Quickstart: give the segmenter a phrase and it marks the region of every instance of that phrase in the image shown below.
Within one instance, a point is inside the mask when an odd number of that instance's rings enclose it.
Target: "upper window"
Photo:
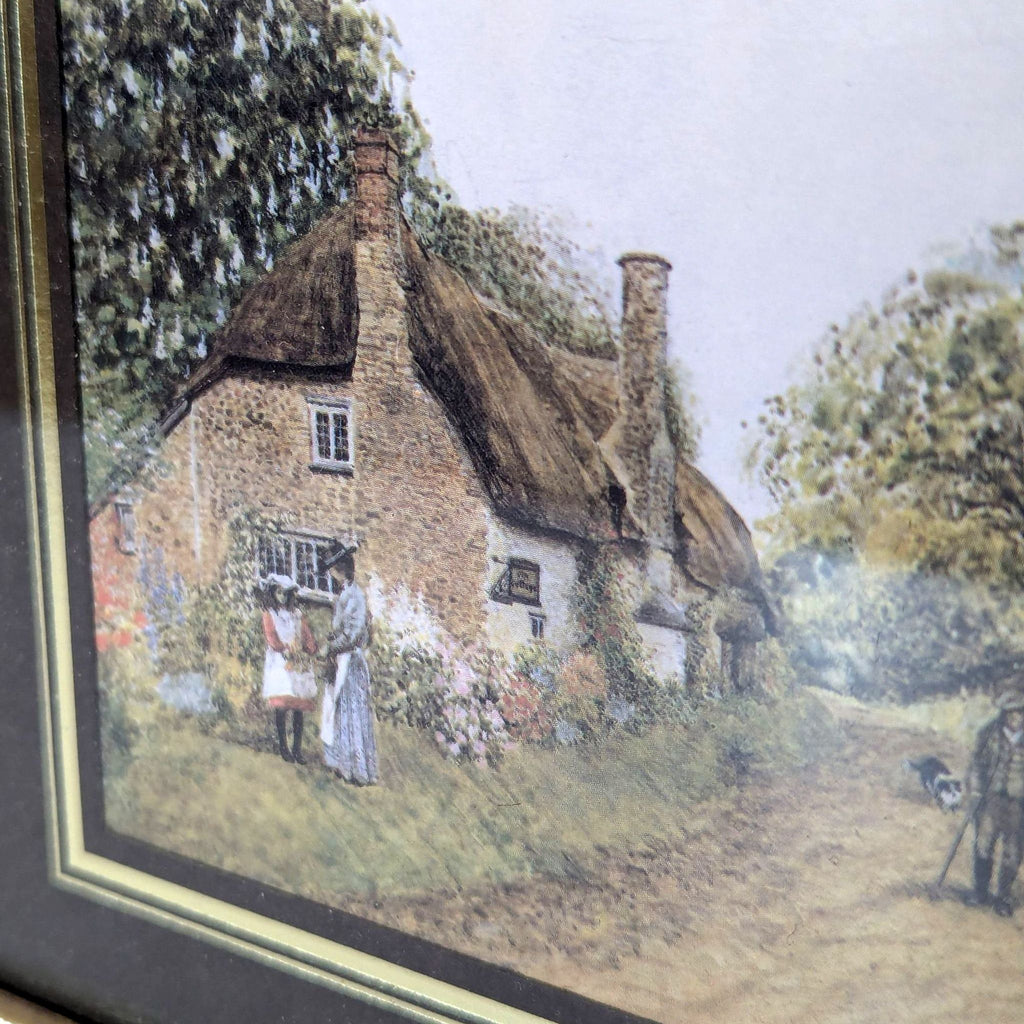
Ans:
[[[134,508],[130,502],[124,501],[117,501],[114,506],[117,528],[116,544],[119,550],[126,554],[134,554],[136,550],[136,524]]]
[[[289,576],[299,585],[302,596],[334,595],[336,589],[332,576],[322,565],[332,547],[333,542],[320,537],[298,534],[265,533],[259,539],[257,556],[259,576],[266,577],[275,573]]]
[[[312,465],[320,468],[340,470],[350,470],[354,464],[353,417],[352,402],[342,399],[308,398],[311,431]]]
[[[520,603],[540,607],[540,567],[537,563],[520,558],[510,558],[504,571],[491,590],[492,599],[506,603]]]

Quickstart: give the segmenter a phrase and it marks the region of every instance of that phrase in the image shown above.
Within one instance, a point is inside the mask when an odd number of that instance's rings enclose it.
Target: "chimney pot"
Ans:
[[[657,254],[639,251],[624,253],[617,261],[618,265],[625,269],[627,264],[640,263],[648,263],[660,265],[667,272],[673,269],[671,263],[663,257]]]
[[[383,129],[360,128],[355,131],[354,144],[356,233],[359,238],[375,237],[397,239],[399,226],[399,156],[393,133]]]

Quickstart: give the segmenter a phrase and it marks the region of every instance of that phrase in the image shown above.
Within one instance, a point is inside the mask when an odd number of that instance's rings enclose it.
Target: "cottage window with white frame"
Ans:
[[[311,437],[311,465],[316,468],[340,471],[350,471],[354,464],[354,424],[351,400],[311,397],[307,399],[309,409]]]
[[[267,532],[260,536],[257,551],[257,573],[262,578],[275,574],[286,575],[292,578],[300,587],[300,596],[311,598],[326,598],[335,596],[336,586],[331,575],[323,565],[333,547],[334,541],[318,536],[299,533],[281,533]]]

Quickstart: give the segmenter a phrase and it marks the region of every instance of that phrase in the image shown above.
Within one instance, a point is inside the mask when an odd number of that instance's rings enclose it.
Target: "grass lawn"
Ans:
[[[135,739],[129,754],[108,761],[106,795],[108,824],[116,831],[329,904],[344,905],[346,896],[402,895],[502,883],[537,875],[574,875],[605,849],[627,849],[676,835],[689,807],[754,773],[793,771],[810,762],[830,738],[829,717],[812,697],[792,697],[776,700],[733,699],[702,706],[696,724],[661,726],[639,737],[620,732],[599,743],[553,748],[519,746],[496,771],[444,761],[431,741],[407,727],[378,726],[382,784],[362,789],[338,781],[317,762],[301,767],[286,763],[274,754],[230,741],[182,715],[162,714]],[[307,746],[319,746],[313,728]]]

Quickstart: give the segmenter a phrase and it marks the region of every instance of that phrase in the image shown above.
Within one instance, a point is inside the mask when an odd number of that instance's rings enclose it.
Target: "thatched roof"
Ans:
[[[607,488],[616,480],[601,452],[593,428],[609,414],[598,387],[591,396],[582,377],[573,377],[564,360],[522,325],[480,301],[464,280],[439,258],[425,251],[407,227],[402,238],[409,277],[410,341],[415,360],[460,432],[498,512],[535,526],[587,537],[612,539],[614,535]],[[597,366],[588,367],[594,377],[599,376]]]
[[[615,539],[608,487],[629,491],[629,480],[613,449],[622,414],[617,361],[577,356],[547,345],[520,322],[482,301],[452,268],[422,247],[407,224],[402,229],[411,352],[426,384],[437,397],[460,434],[498,514],[525,524],[593,540]],[[215,341],[210,355],[188,382],[186,396],[196,393],[238,359],[319,368],[347,368],[356,357],[359,317],[354,258],[354,228],[351,207],[347,204],[330,213],[283,254],[276,268],[250,288]],[[720,492],[694,467],[680,460],[676,471],[677,560],[697,584],[714,589],[726,586],[759,591],[761,575],[748,529]],[[625,538],[642,539],[642,533],[626,507],[620,530]]]
[[[716,487],[695,467],[683,460],[679,460],[676,469],[675,508],[677,519],[677,532],[681,535],[682,560],[688,574],[700,584],[716,590],[726,586],[742,588],[761,587],[761,570],[749,531],[742,519]]]
[[[225,364],[233,358],[324,368],[345,367],[355,358],[359,321],[353,252],[353,213],[348,203],[328,213],[310,232],[289,246],[272,272],[265,275],[247,290],[224,328],[217,335],[208,358],[188,382],[188,392],[194,393],[222,371]]]

